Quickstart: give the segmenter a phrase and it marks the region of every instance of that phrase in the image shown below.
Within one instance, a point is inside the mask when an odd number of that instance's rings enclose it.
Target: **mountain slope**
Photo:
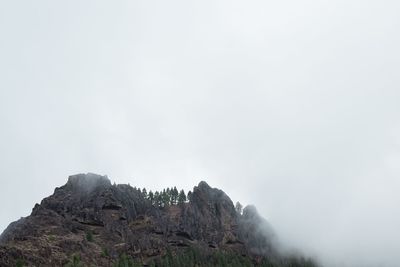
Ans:
[[[148,199],[142,191],[127,185],[112,185],[108,177],[91,174],[78,174],[70,177],[65,185],[55,189],[54,194],[42,200],[41,204],[36,204],[29,216],[10,224],[0,237],[0,266],[64,266],[68,264],[72,266],[111,266],[119,263],[126,264],[120,266],[148,266],[152,265],[165,266],[207,266],[232,266],[235,261],[240,267],[244,264],[270,266],[315,266],[313,262],[298,258],[283,256],[274,247],[275,235],[265,220],[259,216],[255,208],[251,206],[245,208],[242,215],[237,213],[231,200],[223,191],[211,187],[204,181],[194,188],[189,201],[173,205],[158,206]],[[181,262],[171,263],[177,258]],[[231,264],[223,258],[230,258]],[[211,261],[215,261],[215,265],[209,265]]]

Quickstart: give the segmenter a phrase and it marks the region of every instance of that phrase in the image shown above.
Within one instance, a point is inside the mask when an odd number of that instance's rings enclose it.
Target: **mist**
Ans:
[[[3,1],[0,5],[0,177],[0,232],[12,221],[29,214],[34,204],[52,193],[55,187],[65,184],[69,175],[90,172],[107,175],[116,182],[154,189],[175,185],[189,190],[201,180],[224,190],[233,200],[246,204],[254,204],[275,230],[281,242],[318,259],[327,266],[398,266],[400,242],[399,176],[400,172],[400,34],[399,2],[393,1],[207,1],[126,1],[112,2],[98,1]]]

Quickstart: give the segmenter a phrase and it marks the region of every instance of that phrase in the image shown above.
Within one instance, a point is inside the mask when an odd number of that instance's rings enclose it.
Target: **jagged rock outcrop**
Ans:
[[[274,234],[266,221],[260,217],[254,207],[246,207],[242,215],[237,213],[231,200],[223,191],[210,187],[205,181],[194,187],[190,202],[157,209],[139,190],[128,185],[112,185],[107,177],[94,174],[79,174],[70,177],[65,185],[55,189],[54,194],[42,200],[41,204],[36,204],[31,215],[9,225],[0,237],[0,266],[15,266],[17,260],[21,259],[30,266],[64,266],[73,254],[78,252],[85,264],[99,266],[110,266],[111,260],[124,253],[138,259],[145,264],[150,260],[164,255],[169,251],[176,251],[188,247],[195,247],[206,251],[211,250],[232,251],[255,260],[265,256],[272,257],[279,257],[273,246]],[[108,257],[100,257],[107,250]],[[89,234],[93,240],[87,240]]]

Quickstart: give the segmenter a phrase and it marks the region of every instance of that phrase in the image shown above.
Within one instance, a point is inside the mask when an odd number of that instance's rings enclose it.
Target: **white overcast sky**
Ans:
[[[12,221],[29,214],[34,204],[52,193],[54,188],[65,183],[68,175],[84,172],[107,174],[114,181],[155,189],[173,185],[188,189],[202,180],[223,189],[236,201],[255,204],[277,231],[283,242],[318,257],[331,266],[399,266],[400,257],[400,5],[398,1],[359,0],[209,1],[4,1],[0,5],[0,232]]]

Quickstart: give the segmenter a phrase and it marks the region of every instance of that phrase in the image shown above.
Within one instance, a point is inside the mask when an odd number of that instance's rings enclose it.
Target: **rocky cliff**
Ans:
[[[78,174],[70,177],[65,185],[55,189],[54,194],[42,200],[41,204],[36,204],[33,209],[31,215],[10,224],[0,237],[0,266],[65,266],[75,254],[80,256],[80,264],[87,266],[111,266],[120,255],[126,255],[140,263],[140,266],[146,266],[167,255],[176,255],[189,248],[198,250],[209,256],[216,251],[231,253],[244,257],[255,266],[267,258],[271,262],[285,262],[284,257],[278,253],[274,246],[274,234],[266,221],[259,216],[255,208],[251,206],[244,209],[243,214],[237,213],[231,200],[223,191],[211,187],[204,181],[194,188],[189,202],[161,207],[155,207],[141,191],[128,185],[113,185],[107,177],[93,174]]]

